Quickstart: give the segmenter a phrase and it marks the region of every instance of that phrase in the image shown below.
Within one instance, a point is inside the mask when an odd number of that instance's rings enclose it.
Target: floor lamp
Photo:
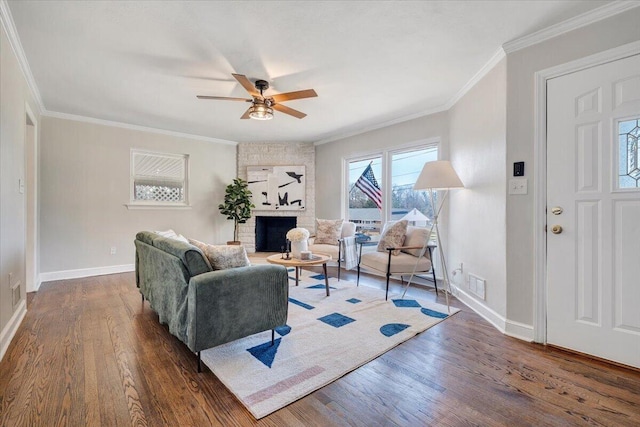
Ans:
[[[414,190],[429,190],[431,205],[435,210],[433,224],[424,245],[422,255],[426,251],[430,236],[435,227],[436,233],[437,243],[439,251],[445,288],[445,292],[447,307],[449,311],[449,303],[450,283],[442,244],[438,224],[438,218],[445,201],[448,194],[448,190],[452,188],[464,188],[463,184],[449,161],[444,160],[440,161],[426,162],[414,186]],[[436,210],[434,194],[436,190],[445,190],[442,200]],[[410,282],[411,278],[407,285],[407,289]]]

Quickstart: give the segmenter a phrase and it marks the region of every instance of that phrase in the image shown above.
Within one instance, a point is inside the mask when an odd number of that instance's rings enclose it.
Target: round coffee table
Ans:
[[[281,254],[271,255],[265,259],[270,263],[280,265],[287,267],[295,267],[295,277],[296,287],[299,283],[299,268],[306,266],[322,265],[323,269],[323,273],[325,278],[326,296],[330,296],[327,269],[327,262],[331,260],[331,256],[314,253],[312,259],[308,260],[303,260],[295,258],[284,259]]]

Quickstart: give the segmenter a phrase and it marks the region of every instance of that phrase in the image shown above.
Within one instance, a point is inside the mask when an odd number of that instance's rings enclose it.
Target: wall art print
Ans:
[[[252,193],[252,198],[256,210],[304,210],[306,197],[305,166],[247,166],[247,179],[249,188]]]

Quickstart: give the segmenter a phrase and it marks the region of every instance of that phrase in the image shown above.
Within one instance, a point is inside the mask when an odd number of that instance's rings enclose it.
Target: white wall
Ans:
[[[81,275],[77,270],[133,265],[135,252],[133,242],[137,231],[174,229],[178,233],[209,243],[224,243],[233,233],[232,223],[219,213],[217,206],[223,199],[225,186],[236,176],[236,146],[154,133],[44,116],[41,121],[40,196],[40,252],[41,278],[48,279]],[[132,148],[171,153],[189,154],[190,173],[189,192],[190,209],[129,210],[125,205],[130,200],[130,152]],[[110,255],[110,247],[116,247],[116,255]]]
[[[640,8],[636,8],[610,18],[570,32],[542,43],[511,53],[507,55],[507,170],[505,181],[511,175],[513,162],[526,161],[525,173],[528,180],[528,194],[524,196],[508,196],[507,201],[507,282],[507,318],[529,325],[533,322],[534,274],[533,242],[535,232],[543,232],[533,228],[534,208],[534,113],[534,76],[535,72],[629,43],[640,40]]]
[[[465,185],[465,189],[451,190],[449,196],[449,238],[445,249],[450,273],[462,263],[464,272],[456,285],[463,293],[459,296],[480,311],[501,329],[505,328],[507,287],[506,274],[506,188],[504,180],[506,164],[506,80],[507,72],[506,59],[503,59],[449,110],[449,144],[452,164]],[[486,280],[486,296],[485,301],[468,292],[468,276],[469,272]]]
[[[26,193],[19,193],[19,180],[25,180],[26,105],[29,104],[32,111],[37,111],[34,101],[9,42],[4,27],[0,31],[0,186],[1,190],[0,209],[0,359],[3,355],[26,309],[25,251],[26,221]],[[20,282],[21,301],[17,304],[13,305],[11,288]],[[40,119],[36,113],[36,121]]]
[[[440,138],[440,157],[447,158],[448,146],[448,130],[447,113],[444,112],[421,117],[411,120],[316,146],[316,215],[320,218],[341,218],[342,163],[344,159],[362,154],[370,153],[432,138]]]

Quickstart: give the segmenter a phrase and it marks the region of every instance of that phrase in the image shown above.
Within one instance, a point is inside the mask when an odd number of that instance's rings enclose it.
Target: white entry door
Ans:
[[[552,79],[547,82],[547,341],[552,344],[640,368],[640,54]]]

